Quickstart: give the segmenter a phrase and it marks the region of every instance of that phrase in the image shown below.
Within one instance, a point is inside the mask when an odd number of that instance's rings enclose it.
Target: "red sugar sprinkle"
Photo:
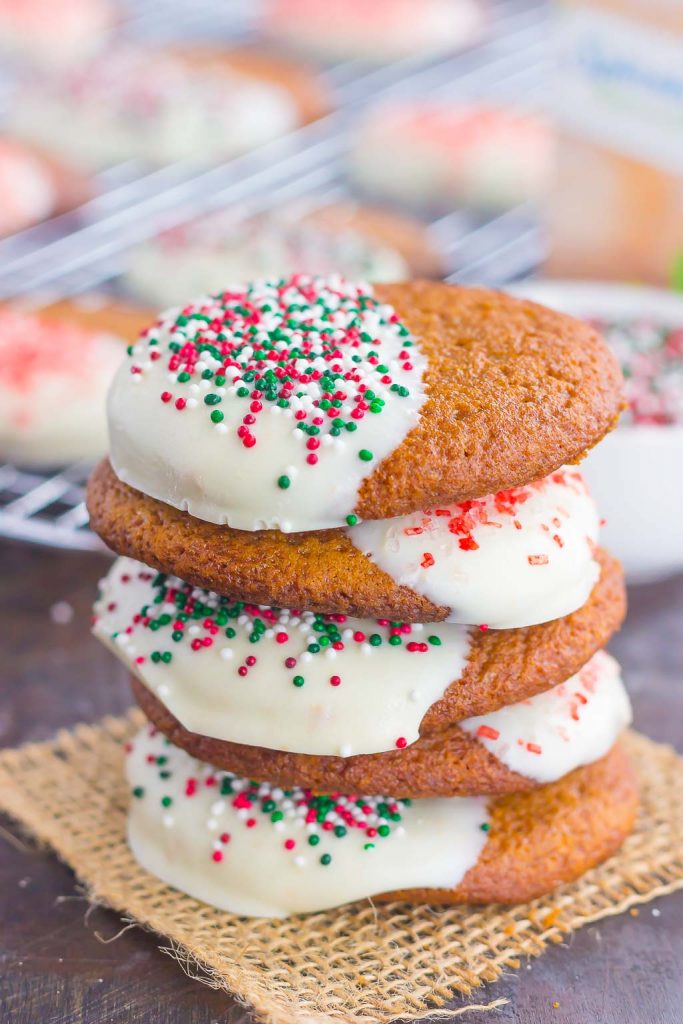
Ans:
[[[284,844],[285,849],[290,850],[294,849],[296,845],[295,841],[292,839],[287,839]]]
[[[222,843],[226,844],[230,841],[231,837],[232,836],[228,833],[222,833],[219,838]]]
[[[476,735],[480,738],[485,738],[493,740],[496,740],[500,734],[498,730],[487,725],[483,724],[478,727]]]
[[[330,684],[335,687],[339,686],[341,684],[341,680],[340,676],[336,675],[334,675],[330,677]]]
[[[182,398],[178,398],[175,403],[175,407],[179,410],[181,410],[185,408],[186,404],[186,400]]]
[[[288,657],[285,661],[285,666],[289,669],[294,668],[297,663],[296,658],[292,657]]]
[[[166,403],[170,402],[172,398],[172,394],[168,391],[164,391],[163,393],[162,391],[161,398],[162,402]]]
[[[526,748],[529,752],[540,755],[542,753],[542,749],[539,745],[534,743],[529,742],[526,744]]]
[[[431,567],[435,564],[435,560],[433,556],[430,552],[425,552],[423,555],[423,559],[420,563],[422,567],[427,568]]]
[[[241,677],[245,677],[248,673],[248,669],[244,666],[240,666],[238,669],[238,673]]]
[[[397,738],[395,746],[400,749],[404,749],[407,745],[407,739],[402,736]]]
[[[223,857],[223,853],[219,850],[215,850],[212,855],[212,859],[217,863],[222,861]]]
[[[245,823],[247,828],[251,828],[255,827],[257,823],[256,819],[252,818],[248,818]]]
[[[528,555],[528,563],[533,566],[536,565],[543,565],[548,564],[549,560],[548,556],[544,554],[538,555]]]

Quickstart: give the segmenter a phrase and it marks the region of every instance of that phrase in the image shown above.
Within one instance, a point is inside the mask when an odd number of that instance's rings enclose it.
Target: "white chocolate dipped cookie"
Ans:
[[[198,590],[127,559],[118,559],[104,583],[95,610],[94,632],[150,691],[185,731],[215,740],[278,751],[344,758],[406,749],[422,735],[425,716],[449,689],[469,685],[463,677],[470,650],[469,632],[461,626],[443,623],[423,626],[260,608]],[[477,717],[438,723],[459,727],[479,741],[509,769],[536,782],[550,782],[605,755],[630,721],[630,705],[615,661],[600,651],[573,677],[527,699]]]
[[[107,0],[52,0],[0,0],[0,52],[11,57],[27,58],[47,65],[65,64],[87,58],[102,45],[115,20],[114,6]]]
[[[35,76],[21,86],[13,106],[12,123],[16,133],[74,161],[80,166],[95,170],[134,158],[156,166],[183,160],[205,163],[228,159],[266,143],[302,125],[315,106],[299,94],[314,91],[313,80],[299,69],[282,68],[281,63],[256,54],[197,48],[184,51],[148,51],[120,46],[75,67]]]
[[[324,4],[311,0],[267,0],[262,12],[262,29],[278,43],[325,61],[360,60],[376,65],[410,57],[431,57],[455,51],[472,44],[481,37],[486,23],[484,5],[478,0],[374,0],[369,4],[363,0],[333,0]]]
[[[488,819],[484,798],[462,798],[409,801],[377,797],[315,796],[300,787],[287,791],[225,773],[193,759],[149,726],[136,735],[128,752],[127,773],[133,796],[129,815],[128,836],[132,852],[141,865],[168,884],[221,909],[247,916],[279,917],[325,909],[394,888],[417,887],[453,888],[476,862],[486,842]]]
[[[633,826],[638,801],[635,775],[619,746],[600,761],[542,789],[488,801],[478,798],[439,798],[414,801],[331,792],[329,796],[313,796],[310,790],[259,784],[191,758],[152,728],[145,728],[128,745],[127,774],[132,793],[127,835],[133,855],[141,866],[167,884],[224,911],[250,916],[281,917],[335,907],[348,901],[371,897],[429,905],[528,901],[574,879],[615,852]]]
[[[95,460],[107,449],[106,396],[110,382],[125,356],[125,346],[135,335],[149,314],[97,299],[93,302],[85,299],[62,302],[45,308],[16,304],[0,306],[0,457],[21,465],[55,468],[80,459]]]
[[[400,586],[407,586],[436,605],[451,609],[446,621],[485,625],[496,630],[533,625],[569,614],[584,604],[601,572],[595,556],[599,526],[598,512],[580,472],[568,466],[538,481],[454,506],[429,510],[396,519],[367,521],[348,529],[347,535],[356,546]]]
[[[126,273],[127,284],[144,299],[164,307],[191,300],[194,296],[222,291],[227,284],[272,277],[287,277],[298,271],[322,276],[333,273],[365,281],[400,281],[410,277],[440,277],[444,262],[428,235],[427,229],[418,219],[376,208],[344,202],[318,206],[306,203],[296,203],[244,219],[236,207],[214,211],[194,221],[166,231],[131,250]]]
[[[427,360],[392,308],[376,299],[370,286],[350,284],[340,277],[322,278],[294,274],[293,278],[256,282],[170,311],[144,333],[113,382],[108,401],[111,462],[119,478],[141,491],[201,519],[245,529],[313,530],[343,525],[353,513],[361,484],[383,458],[398,447],[417,421],[426,396],[423,381]]]
[[[540,117],[500,105],[463,103],[393,102],[379,104],[368,113],[357,134],[357,140],[351,155],[351,174],[358,185],[371,195],[402,202],[414,207],[441,210],[461,206],[488,211],[502,210],[542,196],[550,174],[551,164],[551,140],[549,128]],[[400,152],[400,159],[387,164],[387,153]]]

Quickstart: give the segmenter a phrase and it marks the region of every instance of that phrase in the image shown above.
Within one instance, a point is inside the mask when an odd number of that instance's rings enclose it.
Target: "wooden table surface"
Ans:
[[[187,978],[172,960],[158,951],[157,938],[134,927],[122,932],[118,915],[100,908],[89,913],[72,874],[49,853],[17,838],[17,825],[4,819],[0,826],[0,1021],[20,1024],[237,1024],[251,1019],[226,996]],[[88,616],[97,581],[108,565],[105,556],[59,552],[0,542],[1,679],[0,746],[48,738],[57,728],[123,711],[130,702],[123,670],[88,633]],[[682,1024],[683,1007],[683,892],[642,907],[636,917],[625,915],[582,929],[564,946],[553,948],[482,993],[482,1001],[506,996],[510,1002],[499,1011],[472,1016],[472,1021],[535,1024]],[[628,623],[611,647],[623,664],[635,707],[636,725],[651,736],[683,748],[683,578],[632,590]]]

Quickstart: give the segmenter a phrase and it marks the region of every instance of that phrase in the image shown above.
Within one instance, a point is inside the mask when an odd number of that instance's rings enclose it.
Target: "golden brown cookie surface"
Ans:
[[[519,301],[499,292],[419,281],[397,285],[376,285],[377,298],[392,305],[428,357],[428,397],[416,427],[362,484],[355,512],[363,519],[388,518],[438,504],[466,500],[539,479],[566,463],[578,460],[614,426],[622,405],[622,380],[618,362],[596,332],[576,320],[527,301]]]
[[[636,775],[623,749],[618,744],[605,758],[591,765],[578,769],[559,781],[531,792],[503,797],[492,802],[489,838],[478,860],[455,890],[414,889],[382,894],[380,901],[404,899],[414,903],[440,904],[473,903],[514,903],[528,901],[576,878],[614,854],[633,828],[638,802],[638,787]]]

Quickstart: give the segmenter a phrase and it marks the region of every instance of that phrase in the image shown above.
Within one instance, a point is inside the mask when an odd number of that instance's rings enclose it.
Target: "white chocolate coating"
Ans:
[[[412,55],[432,56],[453,51],[471,44],[481,36],[485,21],[482,5],[478,0],[371,0],[342,0],[336,3],[321,4],[311,0],[270,0],[263,11],[263,27],[280,45],[284,42],[298,51],[312,54],[326,61],[337,61],[358,59],[376,64],[402,59]]]
[[[445,888],[457,886],[476,862],[486,842],[486,801],[480,798],[441,798],[409,802],[368,798],[362,810],[355,801],[336,795],[326,816],[330,831],[316,821],[306,822],[307,798],[303,790],[284,791],[264,785],[250,791],[248,782],[196,761],[148,727],[135,737],[127,762],[127,776],[133,791],[127,836],[134,856],[143,867],[168,884],[215,907],[241,915],[275,917],[322,910],[388,891],[407,888]],[[272,811],[261,809],[270,800],[281,820],[272,821]],[[383,802],[389,817],[377,814]],[[381,827],[389,834],[371,835]],[[335,826],[346,833],[338,836]]]
[[[189,626],[183,642],[171,640],[172,622],[161,629],[150,629],[138,613],[147,605],[155,617],[168,613],[176,618],[175,591],[184,584],[170,577],[171,592],[165,591],[166,601],[156,604],[155,597],[163,589],[154,583],[157,574],[129,558],[119,558],[102,582],[93,631],[189,731],[223,740],[300,753],[347,756],[390,750],[418,739],[420,722],[428,709],[462,673],[469,651],[469,631],[458,625],[413,625],[396,646],[388,643],[389,629],[372,620],[346,618],[339,626],[341,650],[330,646],[315,655],[306,649],[319,638],[312,613],[278,613],[258,643],[250,642],[254,616],[247,613],[229,621],[237,635],[228,639],[223,628],[214,633],[203,625],[205,616]],[[187,588],[216,609],[221,600],[208,592]],[[378,646],[353,640],[359,630],[367,638],[374,635],[384,641]],[[172,662],[152,661],[152,651],[172,651]],[[428,649],[410,651],[406,645],[412,641]],[[214,641],[207,648],[199,641],[206,636]],[[300,687],[292,682],[295,677],[306,680]],[[337,622],[340,617],[325,617],[325,621]],[[287,668],[286,659],[297,663]]]
[[[580,671],[565,682],[528,700],[504,707],[492,713],[467,719],[461,723],[461,728],[475,736],[487,749],[512,770],[544,784],[555,781],[578,767],[591,763],[606,755],[632,719],[631,705],[622,681],[618,663],[604,651],[599,651]]]
[[[21,230],[49,216],[54,210],[57,200],[53,183],[40,160],[20,143],[16,143],[7,139],[0,139],[0,236],[11,234]]]
[[[551,142],[549,130],[540,119],[502,106],[402,103],[381,104],[370,112],[357,135],[357,143],[351,155],[351,171],[356,183],[372,194],[430,209],[450,208],[455,204],[490,211],[502,210],[542,196],[550,174],[551,164]],[[387,174],[387,153],[400,152],[402,158],[391,163],[391,174]]]
[[[599,566],[593,555],[600,519],[580,472],[567,467],[535,483],[473,501],[388,520],[363,522],[347,531],[352,542],[400,585],[407,585],[436,604],[450,608],[449,621],[500,628],[513,628],[532,625],[567,615],[584,604],[599,576]]]
[[[41,318],[40,313],[6,307],[0,311],[0,457],[26,466],[57,467],[79,459],[96,460],[107,450],[106,395],[110,381],[125,356],[124,342],[115,336],[67,322]]]
[[[243,529],[315,530],[344,525],[356,504],[361,483],[416,425],[425,396],[423,381],[427,360],[390,306],[375,301],[370,285],[354,285],[336,277],[322,279],[298,274],[286,282],[261,282],[212,299],[207,296],[182,309],[171,310],[146,332],[113,382],[108,401],[111,463],[119,478],[142,492],[204,520]],[[268,395],[268,374],[275,389]]]
[[[265,143],[297,127],[299,117],[293,100],[282,87],[237,73],[201,71],[170,55],[121,48],[73,69],[31,80],[18,93],[11,117],[13,130],[22,137],[36,142],[86,168],[97,169],[132,159],[162,165],[185,159],[200,162],[227,159]]]
[[[141,244],[131,251],[126,277],[131,287],[144,298],[162,308],[186,301],[199,294],[219,292],[229,282],[242,282],[263,278],[286,276],[301,271],[318,275],[339,273],[348,278],[372,281],[400,281],[410,276],[408,265],[397,251],[366,236],[352,226],[338,231],[306,219],[307,210],[294,206],[264,216],[236,221],[234,210],[218,211],[182,227],[166,232]]]

